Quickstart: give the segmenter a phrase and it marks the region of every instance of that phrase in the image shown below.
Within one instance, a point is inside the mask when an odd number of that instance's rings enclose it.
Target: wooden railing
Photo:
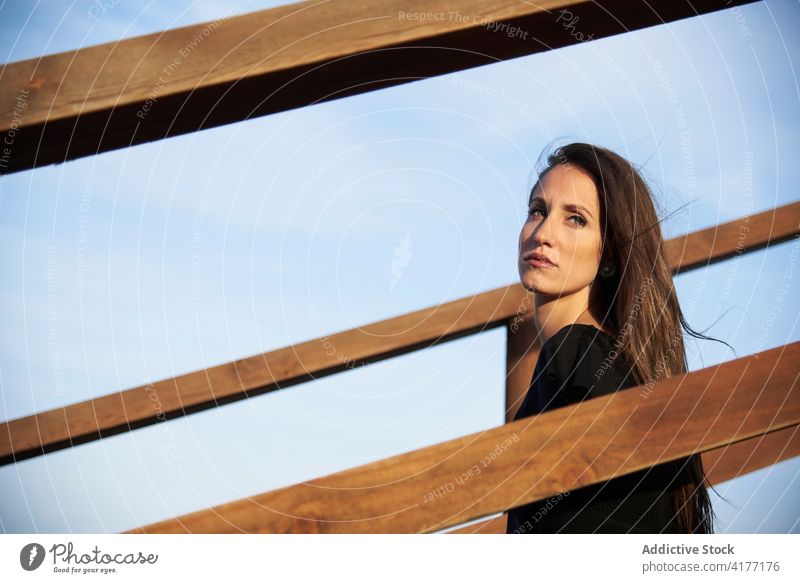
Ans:
[[[168,533],[256,532],[260,533],[359,532],[386,533],[432,532],[547,497],[701,451],[710,450],[790,427],[795,435],[800,418],[800,341],[729,362],[662,381],[643,392],[639,386],[473,434],[314,480],[139,528],[131,532]]]
[[[171,419],[280,389],[345,370],[361,363],[374,362],[501,326],[508,328],[509,359],[507,386],[507,419],[512,418],[528,385],[536,356],[535,334],[531,325],[521,326],[519,333],[512,333],[509,324],[515,317],[529,317],[524,291],[519,283],[386,320],[223,364],[0,424],[0,464],[6,464],[157,423],[162,419]],[[666,246],[672,272],[684,272],[737,254],[750,252],[800,235],[800,206],[798,202],[669,240]]]
[[[0,72],[0,138],[10,145],[0,160],[0,174],[28,169],[506,59],[586,41],[562,22],[566,13],[589,25],[594,39],[747,3],[727,0],[687,3],[659,0],[650,2],[554,0],[536,3],[476,0],[377,0],[370,3],[306,2],[7,65]],[[700,451],[712,485],[800,454],[800,396],[798,392],[800,342],[665,380],[647,389],[647,397],[636,387],[329,476],[135,529],[130,532],[437,532],[573,489]],[[0,463],[6,464],[280,389],[350,368],[353,364],[378,361],[500,326],[507,328],[506,419],[512,419],[530,379],[539,344],[522,287],[516,284],[373,324],[0,424]],[[800,203],[796,202],[667,241],[666,253],[675,274],[794,238],[800,234]],[[505,532],[504,516],[472,524],[450,532]],[[495,33],[501,27],[519,27],[533,38]],[[458,17],[413,20],[402,15],[439,13]]]
[[[800,455],[800,434],[797,424],[789,427],[703,452],[701,456],[707,480],[712,486]],[[506,515],[474,523],[468,526],[449,531],[455,534],[504,534],[506,530]]]
[[[247,119],[583,42],[618,34],[747,3],[754,0],[703,0],[692,2],[660,0],[639,3],[628,0],[547,0],[535,3],[515,0],[373,0],[366,2],[313,0],[10,64],[0,71],[0,142],[13,150],[0,172],[12,172],[50,164]],[[561,10],[567,10],[592,31],[575,30]],[[515,27],[531,36],[504,34]],[[425,14],[443,15],[438,18],[413,18]]]

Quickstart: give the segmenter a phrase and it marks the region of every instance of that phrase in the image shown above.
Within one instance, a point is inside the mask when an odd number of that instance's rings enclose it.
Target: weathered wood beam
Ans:
[[[674,376],[646,388],[634,387],[473,434],[317,479],[144,526],[129,532],[148,533],[335,533],[419,533],[432,532],[635,471],[664,462],[800,424],[800,341],[682,375]]]
[[[708,483],[715,486],[721,483],[776,464],[800,455],[800,425],[796,425],[707,451],[701,454]],[[474,523],[458,529],[448,531],[448,534],[505,534],[507,517],[505,513],[501,516]]]
[[[34,414],[0,424],[0,466],[94,440],[291,386],[351,368],[362,363],[375,362],[504,325],[519,324],[518,331],[510,339],[509,370],[517,370],[509,376],[508,392],[526,390],[534,358],[524,352],[534,349],[525,328],[531,298],[518,283],[469,297],[276,350],[252,356],[82,402]],[[696,260],[699,253],[711,262],[718,256],[760,248],[774,237],[781,241],[800,232],[800,202],[784,206],[718,226],[719,237],[686,235],[669,241],[671,266],[677,271],[688,261],[693,268],[705,264]],[[733,232],[744,233],[744,238],[731,236]],[[744,232],[739,227],[745,223],[751,226]],[[687,250],[688,259],[679,253],[681,249]]]
[[[325,3],[313,0],[8,64],[0,72],[0,174],[43,166],[352,95],[661,24],[746,3],[753,0],[720,0],[631,2],[627,0],[547,0],[533,3],[516,0],[334,0]]]

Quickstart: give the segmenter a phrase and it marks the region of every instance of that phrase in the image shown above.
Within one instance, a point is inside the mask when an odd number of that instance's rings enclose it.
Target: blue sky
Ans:
[[[0,340],[1,418],[9,419],[188,372],[482,292],[517,281],[516,244],[539,153],[552,140],[593,142],[613,149],[642,167],[663,216],[689,203],[663,225],[667,238],[796,201],[800,175],[800,93],[794,64],[800,55],[798,2],[765,2],[349,98],[0,178],[0,240],[3,246],[0,308],[4,324]],[[497,330],[205,412],[0,468],[0,525],[4,532],[114,532],[327,474],[499,425],[504,419],[504,331]],[[736,354],[717,342],[687,343],[692,370],[798,340],[797,240],[676,277],[681,303],[692,327],[734,345]],[[119,3],[14,1],[0,4],[0,58],[8,62],[218,18],[231,12],[222,2]],[[800,532],[800,460],[791,460],[716,487],[729,502],[713,497],[722,532]],[[253,0],[236,4],[244,13],[278,4]]]

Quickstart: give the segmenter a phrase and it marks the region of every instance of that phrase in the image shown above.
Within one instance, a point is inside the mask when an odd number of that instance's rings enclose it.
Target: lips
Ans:
[[[533,252],[529,252],[524,255],[523,260],[529,262],[544,264],[553,267],[557,265],[548,257],[540,253]]]

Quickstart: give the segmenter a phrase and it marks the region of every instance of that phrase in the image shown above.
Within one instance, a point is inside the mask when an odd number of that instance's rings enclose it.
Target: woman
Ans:
[[[534,319],[542,344],[531,385],[515,420],[633,386],[651,384],[667,377],[687,372],[681,324],[693,337],[709,338],[690,329],[684,320],[677,298],[652,195],[638,171],[628,161],[607,149],[575,142],[552,153],[529,196],[528,215],[519,237],[519,268],[522,285],[534,295]],[[713,514],[699,453],[510,510],[506,533],[592,533],[596,532],[653,533],[713,533]]]

